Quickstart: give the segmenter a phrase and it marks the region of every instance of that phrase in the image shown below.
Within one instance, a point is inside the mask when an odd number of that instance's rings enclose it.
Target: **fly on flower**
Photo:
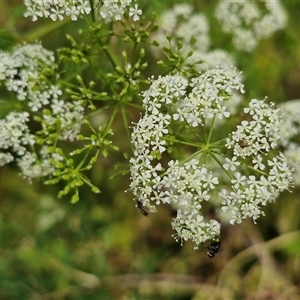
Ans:
[[[214,258],[218,251],[219,251],[221,244],[221,238],[217,238],[211,242],[208,246],[206,246],[208,250],[207,253],[206,253],[209,258]]]
[[[243,138],[239,140],[238,143],[241,148],[244,148],[250,146],[250,144],[248,140],[244,138]]]
[[[137,204],[137,206],[142,214],[146,217],[148,217],[149,214],[145,208],[141,200],[136,200]]]

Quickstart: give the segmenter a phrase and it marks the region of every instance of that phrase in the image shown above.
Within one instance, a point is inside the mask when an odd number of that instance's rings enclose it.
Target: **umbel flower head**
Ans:
[[[279,104],[281,114],[284,121],[284,127],[282,131],[283,132],[282,136],[281,143],[284,148],[284,154],[287,158],[288,162],[293,165],[294,169],[293,176],[293,181],[295,185],[300,185],[300,144],[299,146],[300,140],[299,141],[300,133],[300,121],[299,117],[300,113],[300,99],[296,99]]]
[[[204,14],[198,13],[194,13],[194,9],[192,5],[185,3],[183,4],[177,4],[171,9],[163,12],[161,16],[158,19],[159,29],[153,34],[152,38],[161,44],[161,49],[164,46],[168,46],[169,42],[166,38],[166,34],[172,36],[171,46],[175,48],[176,46],[176,40],[181,39],[183,46],[183,51],[186,51],[186,48],[189,44],[190,48],[187,51],[191,50],[202,53],[208,52],[207,51],[210,46],[209,24]],[[191,47],[190,40],[195,37],[197,37],[194,44]],[[158,49],[153,48],[154,51]]]
[[[131,159],[131,189],[135,198],[151,213],[156,211],[158,204],[169,204],[177,209],[177,215],[172,222],[172,227],[176,231],[175,238],[182,241],[190,239],[195,243],[195,247],[220,235],[220,224],[218,220],[208,218],[208,208],[213,207],[219,211],[219,218],[232,224],[239,223],[248,216],[255,221],[259,216],[264,214],[262,207],[269,202],[273,202],[280,192],[288,188],[291,181],[291,171],[284,156],[275,149],[280,138],[281,122],[277,110],[263,100],[252,99],[243,110],[244,119],[234,126],[230,125],[236,118],[230,114],[229,107],[234,92],[243,93],[243,86],[238,72],[234,70],[228,71],[217,68],[200,73],[198,77],[187,79],[180,75],[160,77],[152,82],[150,88],[142,93],[145,112],[133,129],[132,138],[134,149],[134,155]],[[219,119],[217,130],[216,131],[216,119]],[[220,120],[224,125],[220,128]]]
[[[52,21],[61,21],[66,17],[70,17],[72,21],[77,21],[78,18],[91,13],[91,4],[93,1],[94,8],[97,11],[99,18],[106,22],[110,22],[116,20],[121,20],[127,11],[130,17],[133,17],[133,21],[138,21],[142,11],[138,7],[136,3],[134,7],[129,7],[133,0],[96,0],[92,1],[84,0],[23,0],[27,8],[25,13],[25,17],[31,17],[32,21],[36,21],[38,18],[43,17],[52,19]]]
[[[235,1],[221,0],[216,7],[215,14],[220,24],[223,31],[232,34],[232,42],[237,49],[249,52],[253,51],[261,39],[269,37],[276,31],[284,28],[287,22],[287,15],[279,0],[271,1],[261,0],[263,1]]]
[[[49,141],[51,133],[55,138],[55,140],[72,141],[76,139],[83,122],[84,108],[80,101],[65,102],[63,99],[63,93],[59,86],[51,82],[56,80],[59,76],[55,73],[56,67],[54,53],[43,48],[40,43],[34,43],[21,45],[13,49],[12,53],[0,52],[0,85],[10,92],[12,97],[19,101],[18,112],[10,112],[0,120],[0,167],[15,160],[23,177],[30,179],[43,177],[53,173],[54,168],[50,161],[58,162],[62,160],[62,156],[57,153],[48,151],[50,147],[42,142],[42,147],[38,150],[35,149],[37,133],[31,131],[28,125],[33,115],[35,115],[35,121],[39,122],[41,126],[41,135],[46,137]]]
[[[209,22],[205,15],[196,11],[192,3],[177,3],[170,9],[162,12],[157,21],[158,29],[151,36],[152,40],[160,44],[160,48],[153,47],[151,48],[156,56],[162,55],[162,49],[170,48],[171,52],[180,53],[181,56],[185,58],[183,65],[192,65],[198,71],[203,71],[221,66],[225,69],[229,70],[236,65],[234,58],[227,52],[223,49],[215,48],[211,48],[211,38],[209,32]],[[238,97],[235,97],[237,101],[239,101]]]
[[[91,11],[90,2],[87,0],[42,0],[38,1],[34,0],[23,0],[26,7],[27,7],[27,11],[24,13],[25,17],[31,17],[32,21],[36,21],[40,17],[50,18],[54,21],[58,20],[61,21],[63,20],[65,16],[70,17],[72,21],[76,21],[80,15],[89,14]]]

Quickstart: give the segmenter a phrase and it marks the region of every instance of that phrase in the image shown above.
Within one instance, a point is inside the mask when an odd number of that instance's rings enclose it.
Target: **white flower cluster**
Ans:
[[[170,160],[167,165],[163,166],[160,160],[167,149],[167,137],[169,133],[169,127],[175,123],[190,127],[203,126],[207,120],[218,118],[228,117],[229,113],[224,104],[230,97],[234,90],[244,91],[237,72],[230,72],[217,68],[201,74],[196,78],[192,79],[190,83],[182,76],[170,76],[160,77],[154,81],[149,89],[143,93],[145,114],[138,122],[132,133],[132,142],[134,146],[134,156],[131,160],[131,188],[136,199],[140,201],[152,212],[156,212],[156,205],[163,203],[174,204],[179,207],[177,215],[172,224],[173,228],[177,231],[176,239],[186,240],[191,238],[197,245],[218,235],[220,227],[216,220],[206,221],[200,215],[201,203],[210,199],[209,192],[213,190],[218,183],[218,179],[198,160],[193,159],[181,164],[178,160]]]
[[[182,41],[182,49],[180,50],[184,56],[191,50],[193,51],[193,55],[187,58],[186,63],[195,64],[195,68],[199,71],[203,71],[214,68],[217,66],[221,66],[225,69],[230,69],[235,66],[235,62],[231,55],[222,49],[210,49],[211,40],[209,34],[209,24],[207,18],[202,13],[195,13],[192,4],[177,4],[171,9],[162,13],[157,22],[159,26],[158,31],[153,34],[151,39],[158,41],[161,46],[168,46],[169,42],[166,38],[166,34],[172,36],[171,45],[172,48],[177,49],[176,43],[177,39]],[[158,49],[153,48],[154,53],[158,56]],[[191,45],[190,40],[194,38],[195,39],[195,43]],[[201,63],[198,61],[204,61]]]
[[[45,49],[38,43],[34,44],[27,44],[17,47],[10,53],[0,52],[0,60],[2,67],[0,80],[3,80],[7,90],[15,93],[18,100],[21,101],[28,100],[28,106],[33,111],[38,111],[43,106],[49,104],[51,98],[56,98],[63,93],[55,86],[49,84],[49,80],[43,74],[46,68],[55,69],[54,59],[54,55],[52,52]]]
[[[61,21],[66,17],[64,16],[70,17],[72,21],[76,21],[79,17],[85,15],[90,14],[92,10],[90,5],[91,1],[85,0],[23,0],[27,8],[27,10],[24,15],[27,17],[31,17],[34,22],[41,17],[50,18],[54,21]],[[142,13],[141,9],[139,9],[136,3],[134,7],[130,7],[130,4],[134,1],[130,0],[94,0],[94,8],[99,11],[99,17],[105,20],[105,22],[110,22],[114,20],[120,20],[123,18],[124,14],[128,12],[129,16],[133,18],[134,21],[138,21],[139,17]]]
[[[300,185],[300,138],[299,140],[300,134],[300,99],[288,101],[279,105],[280,112],[282,115],[283,123],[282,136],[282,140],[280,141],[282,145],[285,149],[284,154],[287,158],[288,164],[292,164],[295,170],[293,174],[293,180],[296,185]]]
[[[55,166],[50,162],[53,160],[57,163],[63,160],[63,157],[57,153],[49,153],[48,146],[42,146],[38,154],[34,152],[30,151],[25,152],[24,155],[16,159],[17,164],[21,171],[21,176],[31,182],[32,179],[37,178],[42,178],[47,176],[51,174],[55,171]]]
[[[210,48],[209,25],[206,18],[202,13],[193,14],[193,6],[188,4],[177,4],[172,9],[165,12],[159,17],[158,22],[159,28],[157,32],[153,35],[153,39],[157,40],[161,46],[167,46],[168,42],[166,38],[166,34],[171,35],[173,39],[171,42],[172,47],[176,48],[176,40],[178,39],[182,40],[183,46],[186,48],[187,45],[189,45],[190,41],[193,37],[197,38],[196,42],[193,46],[192,49],[202,53],[206,52]]]
[[[292,165],[294,169],[293,176],[293,183],[298,186],[300,185],[300,146],[299,142],[290,142],[286,148],[283,153],[287,160],[290,166],[291,165]]]
[[[99,8],[100,17],[106,21],[104,22],[110,22],[114,20],[121,20],[126,12],[127,12],[129,8],[129,17],[133,17],[133,21],[137,21],[139,20],[139,16],[142,15],[142,10],[138,8],[138,6],[136,3],[134,7],[128,7],[131,5],[130,4],[134,1],[130,0],[104,0],[103,3],[102,3],[98,6]]]
[[[182,122],[185,121],[193,127],[203,125],[210,119],[216,118],[221,119],[229,117],[230,114],[227,108],[230,99],[234,91],[239,91],[243,94],[243,86],[240,80],[239,73],[234,69],[230,71],[226,71],[220,68],[215,68],[202,73],[199,77],[191,79],[190,87],[192,88],[191,92],[188,96],[178,103],[178,107],[176,109],[176,113],[174,113],[173,118]]]
[[[249,217],[255,221],[260,215],[265,215],[261,207],[266,205],[267,203],[275,201],[279,193],[289,188],[292,180],[292,171],[288,165],[286,157],[281,153],[271,159],[266,159],[265,163],[260,155],[252,158],[252,165],[248,163],[247,168],[251,169],[251,167],[256,170],[261,169],[265,170],[264,175],[242,175],[238,170],[244,170],[245,162],[241,161],[235,162],[234,173],[234,178],[231,179],[231,183],[232,189],[222,189],[219,195],[222,205],[222,210],[229,214],[229,222],[232,224],[237,223],[241,223],[242,219]]]
[[[27,145],[32,145],[35,143],[33,135],[31,135],[28,127],[26,123],[29,121],[29,113],[25,112],[17,113],[18,112],[13,112],[8,114],[4,119],[0,119],[0,167],[14,160],[14,156],[10,152],[16,153],[19,157],[25,154]]]
[[[227,140],[226,146],[230,149],[233,148],[233,156],[244,158],[248,156],[253,156],[268,152],[276,147],[281,137],[282,122],[281,121],[278,114],[278,108],[277,110],[273,108],[273,104],[268,105],[263,101],[255,99],[252,99],[249,104],[249,108],[244,108],[244,113],[249,115],[249,120],[243,120],[240,125],[237,126],[237,130],[233,132]]]
[[[43,130],[47,132],[49,128],[53,127],[59,119],[59,139],[64,140],[75,141],[76,137],[80,131],[82,123],[84,119],[84,108],[79,101],[74,101],[70,103],[62,101],[64,100],[53,99],[51,106],[51,114],[43,114],[43,120],[42,127],[43,125]]]
[[[35,143],[34,135],[31,134],[27,124],[29,121],[29,112],[11,112],[4,118],[0,120],[0,167],[15,160],[20,169],[23,177],[31,180],[31,178],[39,178],[50,174],[54,171],[54,167],[49,163],[52,158],[58,161],[62,159],[57,153],[49,154],[46,146],[42,147],[40,154],[41,159],[39,160],[35,152],[31,151],[30,147],[34,145]]]
[[[283,121],[283,126],[281,143],[285,148],[290,143],[291,139],[299,136],[300,134],[300,99],[295,99],[297,100],[293,100],[282,103],[278,105]]]
[[[231,189],[222,189],[219,196],[223,211],[229,214],[229,222],[232,224],[241,222],[243,218],[250,217],[255,221],[259,216],[264,214],[262,207],[276,199],[279,193],[289,188],[292,181],[292,170],[286,156],[280,153],[270,158],[270,151],[280,144],[282,132],[282,121],[279,113],[279,109],[275,109],[273,104],[266,104],[264,100],[251,99],[248,108],[244,108],[245,118],[237,128],[226,140],[226,148],[233,149],[233,153],[230,159],[226,158],[223,166],[228,172],[230,176]],[[254,174],[249,175],[251,170],[255,171]],[[243,171],[246,175],[242,175]]]
[[[89,14],[91,11],[90,2],[87,0],[22,0],[27,8],[27,10],[24,15],[26,17],[31,17],[33,22],[42,17],[50,18],[54,21],[60,20],[61,22],[64,18],[64,16],[70,17],[72,21],[76,21],[80,15]]]
[[[171,224],[173,228],[178,232],[173,235],[176,241],[181,240],[181,245],[183,241],[192,240],[195,244],[195,249],[197,249],[199,245],[204,243],[208,240],[218,238],[221,230],[219,222],[213,219],[209,221],[205,220],[203,216],[198,213],[200,212],[195,210],[189,211],[184,211],[178,208],[177,213],[177,217],[173,220]]]
[[[187,58],[186,62],[190,64],[195,64],[195,68],[199,71],[204,71],[208,69],[212,69],[218,66],[220,66],[224,69],[229,70],[233,68],[236,64],[234,58],[227,52],[222,49],[218,49],[210,50],[206,52],[201,52],[196,50],[196,49],[193,51],[193,55]],[[201,61],[201,63],[198,62]]]
[[[184,57],[192,50],[194,55],[186,57],[185,64],[193,65],[196,70],[204,72],[209,69],[213,69],[219,66],[225,70],[232,71],[236,64],[232,56],[222,49],[210,49],[209,25],[205,16],[200,13],[195,13],[192,4],[175,4],[172,9],[162,13],[158,20],[159,29],[156,33],[152,35],[152,39],[158,41],[161,46],[168,46],[169,42],[166,38],[166,34],[172,36],[171,45],[172,49],[177,49],[176,43],[177,39],[182,41],[182,48],[180,51]],[[231,101],[227,101],[229,111],[233,113],[242,100],[240,93],[233,93]],[[159,50],[157,48],[153,48],[154,54],[159,56]],[[195,43],[191,45],[190,40],[194,38],[195,39]]]
[[[288,188],[292,180],[292,172],[285,156],[281,153],[271,158],[267,154],[279,144],[283,127],[279,114],[279,109],[275,109],[273,104],[268,105],[262,100],[252,99],[247,108],[244,108],[245,118],[237,128],[226,141],[226,145],[228,149],[233,149],[233,154],[231,159],[226,159],[226,163],[223,165],[224,169],[232,171],[231,180],[232,190],[224,189],[219,193],[223,212],[230,212],[230,224],[239,223],[245,218],[250,217],[255,221],[259,216],[264,214],[260,207],[275,200],[279,193]],[[254,175],[248,175],[250,170],[254,170],[258,173]],[[244,170],[246,176],[241,174]]]
[[[43,134],[48,135],[54,131],[58,139],[73,141],[79,133],[83,119],[84,108],[79,101],[71,102],[65,102],[61,100],[62,90],[56,85],[50,83],[47,77],[48,71],[56,69],[54,62],[54,54],[41,46],[41,44],[27,44],[16,48],[10,53],[0,52],[0,83],[9,91],[15,93],[17,100],[21,101],[25,111],[28,109],[34,113],[39,112]],[[30,133],[27,123],[29,122],[29,112],[12,112],[0,120],[1,128],[0,149],[4,149],[0,156],[0,166],[13,161],[15,156],[23,177],[30,178],[36,178],[48,175],[54,170],[49,161],[55,157],[56,161],[61,160],[56,153],[49,154],[46,146],[43,146],[38,155],[31,147],[34,143],[34,135]]]
[[[281,124],[279,117],[278,110],[274,110],[272,106],[268,106],[262,101],[254,99],[250,103],[249,108],[245,108],[244,112],[251,115],[253,121],[242,121],[242,125],[238,125],[238,130],[232,133],[226,144],[229,149],[233,148],[233,155],[231,159],[227,159],[223,166],[225,170],[230,170],[231,185],[231,189],[222,189],[219,195],[222,205],[222,210],[230,214],[230,224],[241,223],[242,219],[249,217],[255,221],[259,216],[265,214],[260,208],[269,202],[273,202],[281,192],[289,188],[292,180],[292,171],[285,156],[280,153],[270,159],[269,151],[279,143]],[[252,169],[254,174],[248,175]],[[246,175],[239,173],[243,171]]]
[[[230,101],[233,91],[243,92],[243,87],[236,72],[230,72],[217,68],[205,72],[189,81],[181,76],[166,76],[153,80],[149,90],[142,93],[145,113],[133,129],[132,140],[134,147],[134,155],[131,159],[131,189],[135,199],[152,213],[160,203],[167,203],[177,208],[177,216],[173,219],[172,226],[176,232],[175,239],[183,241],[190,239],[194,242],[196,247],[208,240],[217,238],[220,233],[220,224],[215,220],[206,220],[201,211],[208,201],[217,208],[221,208],[221,218],[226,219],[232,224],[239,223],[245,218],[250,217],[255,221],[263,212],[261,207],[274,200],[280,192],[289,188],[292,173],[283,154],[271,152],[279,142],[282,124],[276,109],[262,101],[254,99],[250,101],[249,106],[244,109],[245,119],[227,139],[223,138],[218,142],[212,142],[211,134],[215,119],[231,116],[223,103]],[[170,159],[170,152],[174,143],[195,147],[195,153],[188,158],[183,155],[184,160]],[[225,159],[228,149],[233,152]],[[207,163],[213,157],[215,164]],[[225,142],[224,153],[220,152]],[[195,142],[189,138],[194,135]],[[177,135],[177,129],[181,134]],[[190,130],[192,135],[187,134]],[[215,150],[213,145],[217,145]]]
[[[28,107],[32,112],[41,111],[41,109],[50,106],[51,108],[51,114],[44,114],[43,117],[45,121],[44,126],[48,125],[51,126],[58,120],[60,125],[61,131],[59,138],[63,140],[68,140],[72,141],[79,132],[83,117],[83,113],[84,109],[78,101],[70,103],[67,103],[59,99],[63,93],[59,87],[50,83],[48,78],[44,74],[49,69],[53,70],[56,69],[53,52],[44,49],[40,43],[35,44],[26,44],[18,47],[11,53],[0,52],[0,61],[2,68],[0,78],[0,84],[2,79],[7,90],[15,93],[18,100],[26,103]]]
[[[255,1],[236,1],[220,0],[215,11],[215,15],[219,22],[223,31],[232,34],[233,38],[233,43],[237,49],[250,52],[256,47],[260,39],[269,37],[276,31],[285,27],[287,20],[286,12],[279,1],[261,1],[258,3]]]

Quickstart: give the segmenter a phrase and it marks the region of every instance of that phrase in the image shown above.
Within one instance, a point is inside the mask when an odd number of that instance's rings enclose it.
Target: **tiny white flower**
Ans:
[[[257,155],[254,159],[253,157],[252,164],[253,162],[253,167],[256,169],[264,170],[265,168],[265,164],[264,166],[263,160],[261,155]]]
[[[133,16],[133,21],[137,21],[139,20],[139,16],[142,15],[142,10],[138,8],[138,6],[136,3],[133,9],[133,7],[130,7],[129,14],[130,17]]]
[[[223,165],[224,169],[227,170],[235,171],[236,169],[240,164],[240,163],[241,162],[237,161],[237,157],[235,156],[234,155],[231,159],[227,158],[225,158],[226,163],[224,164]]]

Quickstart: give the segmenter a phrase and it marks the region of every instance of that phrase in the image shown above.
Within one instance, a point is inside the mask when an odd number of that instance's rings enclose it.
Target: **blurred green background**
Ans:
[[[91,194],[88,189],[83,188],[80,201],[73,206],[68,199],[57,199],[57,187],[44,187],[39,181],[29,185],[21,179],[13,165],[0,168],[0,299],[172,299],[176,300],[201,299],[300,299],[300,206],[299,187],[295,187],[292,193],[283,193],[274,204],[266,206],[266,216],[259,219],[256,226],[250,219],[239,225],[223,227],[222,247],[214,259],[207,258],[205,247],[195,250],[189,241],[182,246],[174,241],[170,223],[172,216],[168,208],[161,206],[158,213],[145,218],[137,209],[130,193],[123,192],[129,187],[129,176],[111,178],[112,172],[111,167],[119,158],[110,156],[90,172],[94,182],[103,192],[99,195]],[[285,1],[284,6],[290,16],[286,29],[275,33],[272,37],[262,41],[253,53],[235,53],[238,65],[245,77],[246,97],[263,99],[267,95],[269,100],[278,103],[300,98],[300,1]],[[75,32],[82,24],[69,22],[55,23],[48,20],[41,20],[34,23],[22,16],[25,9],[21,1],[2,1],[0,3],[0,46],[5,52],[17,43],[41,38],[45,47],[52,50],[68,44],[64,34]],[[231,50],[229,39],[218,34],[216,21],[211,23],[212,41],[215,46]],[[144,2],[148,10],[163,10],[174,2]],[[203,12],[211,14],[216,1],[199,1],[196,6]]]

